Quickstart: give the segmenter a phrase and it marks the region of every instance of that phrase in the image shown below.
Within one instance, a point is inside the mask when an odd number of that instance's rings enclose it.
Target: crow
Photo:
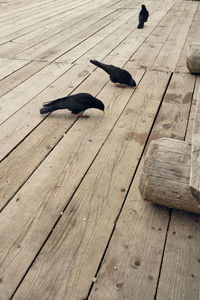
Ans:
[[[70,110],[73,114],[75,114],[80,117],[84,117],[86,118],[89,116],[81,114],[83,111],[90,108],[95,108],[103,111],[104,115],[105,114],[103,102],[100,100],[87,93],[81,93],[73,95],[72,95],[57,99],[43,104],[43,108],[40,109],[40,113],[43,114],[49,113],[60,109],[66,109]]]
[[[119,87],[123,87],[123,85],[133,86],[133,87],[137,88],[136,84],[131,75],[128,71],[125,70],[112,65],[109,65],[101,63],[95,60],[90,60],[91,63],[102,69],[107,73],[110,75],[110,79],[115,85]]]
[[[137,27],[138,29],[142,29],[144,27],[144,23],[147,22],[148,16],[149,18],[149,13],[145,6],[146,5],[140,5],[142,6],[141,10],[139,14],[139,23]]]

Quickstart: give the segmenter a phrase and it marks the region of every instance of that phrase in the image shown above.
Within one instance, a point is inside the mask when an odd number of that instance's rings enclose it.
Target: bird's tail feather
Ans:
[[[107,66],[108,67],[107,65],[95,60],[90,60],[90,62],[98,67],[102,68],[105,72],[108,72]]]
[[[61,102],[59,101],[63,99],[60,98],[58,99],[43,103],[44,108],[45,107],[56,106]]]

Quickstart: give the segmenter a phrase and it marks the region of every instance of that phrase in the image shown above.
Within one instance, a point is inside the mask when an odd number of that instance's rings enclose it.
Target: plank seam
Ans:
[[[51,82],[46,86],[37,94],[18,109],[13,113],[7,117],[4,121],[0,123],[0,127],[3,124],[19,111],[34,99],[47,89],[56,81],[61,77],[67,72],[75,66],[72,65],[68,67],[70,68],[68,69],[60,75],[54,80]],[[50,65],[52,63],[50,63],[45,66],[44,67],[44,68]],[[35,75],[37,72],[30,77],[28,79]],[[40,69],[39,73],[41,71]],[[2,161],[1,159],[0,163]]]
[[[83,43],[84,42],[86,41],[93,36],[108,26],[114,21],[118,19],[126,13],[126,10],[124,13],[115,19],[110,21],[110,22],[103,26],[99,29],[97,30],[93,33],[84,39],[82,40],[74,46],[73,46],[65,52],[58,56],[54,59],[51,61],[53,62],[72,50]],[[115,12],[116,12],[120,9],[116,9],[116,10],[105,16],[98,20],[97,22],[93,23],[94,24],[102,20]],[[39,61],[41,60],[36,58],[36,59],[34,60]],[[66,41],[65,39],[61,44]]]
[[[18,83],[14,88],[16,88],[27,80],[34,76],[37,73],[42,70],[50,64],[51,63],[48,63],[45,65],[40,69],[35,71],[36,72],[32,74],[28,77]],[[23,69],[23,68],[28,66],[28,65],[32,63],[32,61],[29,61],[28,63],[16,70],[0,80],[0,83],[4,80],[10,76],[15,74],[17,72]],[[13,88],[12,89],[7,91],[3,94],[0,96],[2,97],[9,93]]]
[[[8,200],[4,206],[0,210],[0,214],[3,210],[9,203],[16,194],[28,180],[32,175],[39,167],[41,164],[46,158],[54,149],[57,145],[63,138],[63,135],[50,150],[40,162],[37,166],[31,173],[23,183],[15,192]],[[13,148],[0,160],[0,163],[4,160],[20,145],[35,129],[40,126],[41,123],[45,121],[45,119],[52,113],[50,113],[42,119],[26,136]],[[72,124],[64,133],[64,135],[71,129],[76,122],[77,122],[78,118],[72,123]],[[91,74],[89,74],[79,85],[75,87],[75,88],[69,95],[83,83]],[[107,84],[106,82],[105,86]],[[104,89],[104,86],[103,87]]]
[[[25,272],[24,275],[17,286],[10,298],[10,300],[12,300],[21,284],[32,266],[40,253],[45,245],[47,241],[53,232],[53,231],[61,218],[63,214],[71,202],[71,201],[73,198],[78,189],[88,172],[91,167],[96,159],[96,158],[100,152],[106,142],[112,131],[122,114],[128,104],[129,100],[126,105],[121,112],[109,132],[101,146],[96,154],[92,160],[88,168],[87,168],[80,181],[76,188],[72,194],[66,205],[56,221],[53,226],[42,245],[35,256],[31,263]],[[134,89],[129,99],[131,98],[135,91]],[[101,90],[102,90],[107,83],[106,81],[106,83],[102,88]],[[144,73],[140,81],[141,81],[145,73],[144,71]],[[101,91],[99,91],[98,93],[99,94]]]
[[[165,251],[167,240],[169,230],[172,214],[172,209],[169,209],[169,219],[166,232],[164,244],[162,254],[160,267],[158,277],[156,288],[155,294],[154,296],[154,300],[158,299],[157,298],[158,287],[159,285],[161,273],[163,263],[165,252]]]
[[[113,230],[112,231],[108,241],[101,259],[95,275],[94,277],[96,278],[98,274],[102,264],[108,248],[113,235],[114,234],[117,223],[118,220],[121,214],[123,208],[126,202],[129,192],[131,188],[138,169],[143,156],[145,151],[152,132],[154,125],[156,121],[161,107],[166,93],[169,85],[171,81],[173,74],[172,72],[167,83],[167,84],[164,92],[159,106],[153,121],[148,135],[142,151],[139,159],[128,188],[121,207],[117,216],[114,222]],[[94,284],[95,283],[92,283],[88,292],[88,295],[82,300],[88,300],[91,292],[93,288]]]
[[[164,260],[165,250],[167,242],[168,234],[171,220],[172,216],[172,211],[173,213],[174,209],[169,209],[169,220],[166,233],[164,245],[162,255],[160,267],[158,278],[156,289],[154,297],[154,300],[157,300],[157,296],[160,280],[162,269],[163,262]],[[186,129],[184,137],[184,141],[185,141],[187,133],[189,120],[193,100],[195,88],[197,80],[197,76],[196,76],[192,94],[192,100],[190,106],[190,108],[188,116]]]
[[[14,73],[18,71],[24,67],[26,67],[31,61],[23,59],[20,59],[21,60],[19,61],[23,61],[28,62],[26,64],[22,66],[17,69],[12,71],[11,73],[0,79],[0,82],[5,79],[9,77],[9,76],[14,74]],[[15,61],[18,61],[19,59],[12,59]],[[7,58],[4,57],[0,57],[0,58],[5,59]],[[1,98],[3,96],[2,94]]]
[[[144,40],[135,50],[132,55],[131,55],[127,61],[127,62],[130,61],[131,57],[135,55],[134,54],[138,51],[139,51],[139,49],[149,37],[152,33],[163,20],[170,11],[174,9],[173,8],[175,4],[175,2],[172,6],[166,13],[163,17],[155,26],[149,34]],[[147,70],[150,69],[153,63],[159,54],[164,45],[164,43],[162,47],[156,56],[154,60],[151,65]],[[168,38],[171,33],[172,32],[170,32],[167,38]],[[172,29],[173,31],[173,29],[176,25],[176,23]],[[161,71],[163,70],[158,70]],[[153,70],[152,68],[151,70]]]
[[[4,45],[9,42],[14,41],[16,39],[21,38],[21,37],[29,34],[35,31],[53,23],[55,21],[52,21],[44,25],[42,25],[36,29],[34,29],[15,38],[11,38],[11,39],[6,41],[6,42],[1,43],[0,45]],[[40,23],[47,21],[47,20],[55,17],[66,13],[72,11],[76,9],[78,7],[73,7],[75,8],[67,9],[64,11],[58,13],[49,17],[45,18],[40,21]],[[17,32],[28,28],[37,24],[37,22],[35,22],[35,23],[26,27],[24,27],[21,29],[14,32],[17,33]],[[69,27],[66,27],[66,28],[60,31],[61,32]],[[78,12],[82,10],[81,9],[77,11],[74,12]],[[90,15],[91,16],[95,14],[95,12]],[[92,1],[88,2],[89,3]],[[61,19],[63,18],[62,16]],[[77,24],[76,22],[75,24]]]
[[[192,100],[191,100],[189,112],[187,122],[186,129],[184,137],[184,142],[186,139],[188,129],[188,127],[190,116],[191,111],[192,107],[192,104],[194,100],[194,94],[196,86],[197,80],[197,76],[195,76],[195,82],[193,87],[192,96]]]
[[[37,43],[32,46],[29,47],[25,50],[17,53],[17,56],[23,54],[24,51],[26,51],[31,48],[36,46],[45,41],[61,33],[66,30],[68,30],[74,26],[78,24],[92,16],[93,16],[98,13],[94,12],[96,13],[90,15],[78,22],[74,24],[69,26],[62,30],[52,35],[52,36],[45,39]],[[107,26],[113,22],[113,19],[112,21],[99,29],[92,34],[88,37],[83,40],[79,43],[77,45],[81,44],[83,42],[93,35]],[[118,11],[118,9],[115,10],[107,14],[103,17],[101,18],[97,21],[92,24],[95,24],[103,19],[108,17],[112,14]],[[65,52],[61,55],[51,61],[52,62],[54,61],[71,50],[77,46],[74,46]],[[61,44],[67,41],[69,39],[67,39],[58,44]],[[36,58],[33,60],[39,61],[41,60]],[[119,17],[115,18],[118,19],[118,18]],[[73,34],[72,36],[74,36]]]
[[[113,33],[117,30],[119,30],[120,27],[124,25],[124,23],[125,23],[135,16],[137,12],[136,13],[131,16],[131,17],[118,27],[112,32],[108,35],[102,40],[100,41],[92,47],[87,51],[80,56],[80,57],[76,59],[71,63],[73,64],[77,61],[83,56],[85,55],[98,45],[100,44],[110,36],[114,34]],[[130,33],[115,46],[102,60],[106,58],[108,56],[122,43],[132,34],[134,33],[132,32],[136,31],[136,29],[135,27]],[[126,13],[125,11],[124,15]],[[74,49],[76,47],[75,45]],[[70,48],[69,52],[71,50]],[[96,67],[95,69],[97,69]],[[136,6],[137,8],[137,5]]]

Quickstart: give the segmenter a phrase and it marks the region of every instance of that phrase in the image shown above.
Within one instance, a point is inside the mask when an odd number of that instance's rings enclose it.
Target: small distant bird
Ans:
[[[91,63],[102,69],[110,75],[110,79],[116,86],[121,87],[124,85],[132,86],[137,88],[136,83],[133,79],[130,73],[127,71],[118,67],[111,65],[104,64],[99,62],[95,60],[90,60]]]
[[[149,13],[145,6],[146,5],[141,5],[141,7],[142,7],[140,12],[139,15],[139,23],[137,27],[138,29],[142,29],[144,27],[144,23],[147,22],[149,15]]]
[[[87,115],[83,115],[82,112],[90,108],[95,108],[103,111],[104,115],[105,114],[103,102],[100,100],[87,93],[80,93],[78,94],[72,95],[57,99],[53,101],[47,102],[43,104],[43,108],[40,109],[40,113],[43,114],[49,113],[58,110],[62,109],[66,109],[70,110],[73,114],[75,114],[80,117],[88,118],[88,116]]]

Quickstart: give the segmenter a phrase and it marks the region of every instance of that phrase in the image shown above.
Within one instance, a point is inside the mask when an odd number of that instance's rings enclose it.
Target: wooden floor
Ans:
[[[200,216],[157,206],[142,200],[138,189],[138,185],[146,150],[150,141],[165,136],[190,142],[194,110],[200,85],[200,78],[188,73],[185,63],[186,44],[190,41],[200,41],[200,5],[199,1],[158,0],[69,0],[6,0],[0,2],[0,202],[0,299],[37,300],[41,299],[76,300],[200,300]],[[103,101],[106,108],[106,116],[96,110],[89,110],[90,119],[79,119],[68,112],[58,111],[44,117],[38,112],[43,102],[79,92],[90,93]],[[139,86],[137,90],[115,87],[106,73],[89,63],[89,59],[95,59],[129,69]],[[143,30],[137,30],[138,15],[142,3],[146,4],[151,15]]]

